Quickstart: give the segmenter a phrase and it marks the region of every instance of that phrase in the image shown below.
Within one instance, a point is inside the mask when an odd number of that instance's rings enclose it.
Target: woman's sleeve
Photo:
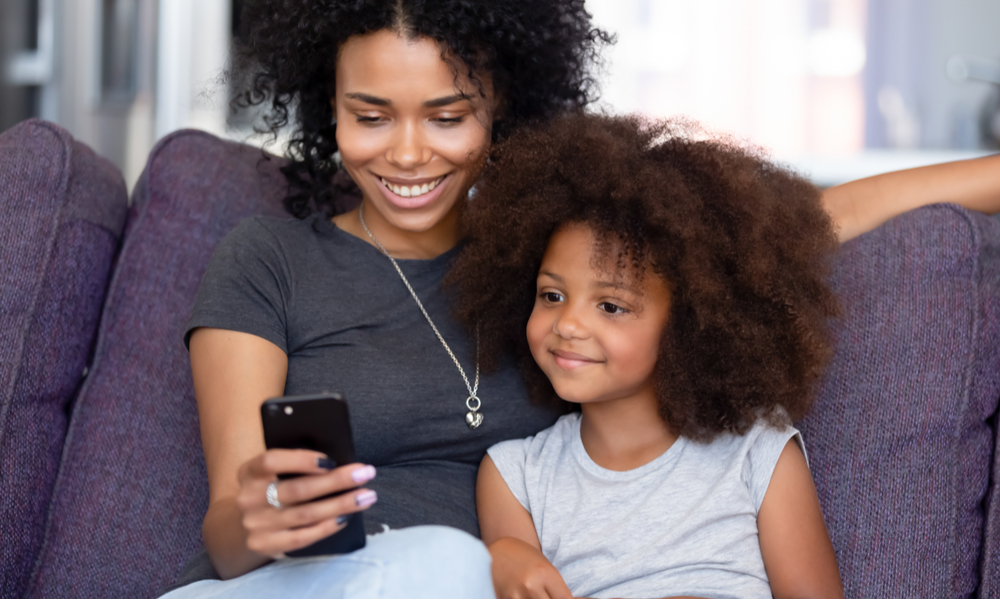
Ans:
[[[220,328],[252,334],[268,340],[287,352],[287,317],[286,308],[290,290],[290,273],[279,239],[269,230],[259,217],[253,217],[242,222],[220,242],[213,254],[202,280],[186,330],[184,341],[188,344],[192,330],[201,327]]]

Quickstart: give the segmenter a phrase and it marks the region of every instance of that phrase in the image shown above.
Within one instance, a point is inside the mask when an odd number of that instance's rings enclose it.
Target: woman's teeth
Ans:
[[[381,182],[389,189],[396,194],[403,197],[416,197],[428,193],[433,190],[443,181],[444,177],[441,177],[432,182],[423,184],[422,186],[397,186],[380,177]]]

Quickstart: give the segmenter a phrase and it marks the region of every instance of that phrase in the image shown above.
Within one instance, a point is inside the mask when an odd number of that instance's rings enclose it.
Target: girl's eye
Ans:
[[[553,292],[544,292],[540,294],[541,298],[547,302],[556,303],[560,302],[563,298],[560,294]]]
[[[621,307],[610,302],[604,302],[598,305],[601,310],[609,314],[623,314],[628,312],[627,310]]]

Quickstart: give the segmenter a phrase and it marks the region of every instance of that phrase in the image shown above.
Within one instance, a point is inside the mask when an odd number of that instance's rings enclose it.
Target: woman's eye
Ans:
[[[440,124],[447,125],[455,125],[463,122],[463,117],[457,117],[447,118],[442,117],[434,120]]]
[[[355,120],[359,123],[376,123],[380,121],[382,117],[375,116],[371,116],[357,115]]]
[[[599,305],[599,307],[601,310],[609,314],[623,314],[629,311],[621,307],[610,302],[604,302]]]

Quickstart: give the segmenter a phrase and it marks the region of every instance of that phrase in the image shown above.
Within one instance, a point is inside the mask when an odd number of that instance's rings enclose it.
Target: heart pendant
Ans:
[[[469,411],[466,416],[466,421],[470,429],[474,429],[478,428],[481,424],[483,420],[483,416],[480,412],[475,412]]]

